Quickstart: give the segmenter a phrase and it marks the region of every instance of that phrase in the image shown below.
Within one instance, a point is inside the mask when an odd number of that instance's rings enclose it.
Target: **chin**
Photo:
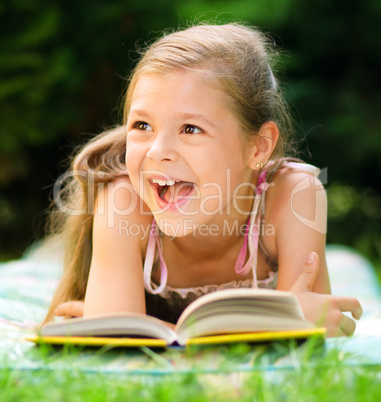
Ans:
[[[159,215],[154,217],[161,232],[167,236],[173,238],[178,237],[184,237],[192,233],[196,230],[197,226],[195,222],[191,219],[186,219],[178,220],[180,219],[172,220],[167,220],[161,215]]]

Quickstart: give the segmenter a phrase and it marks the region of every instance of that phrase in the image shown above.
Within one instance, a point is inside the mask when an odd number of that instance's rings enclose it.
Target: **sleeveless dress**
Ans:
[[[235,266],[235,273],[245,275],[252,271],[252,279],[236,280],[219,285],[210,285],[188,288],[174,288],[167,285],[167,268],[162,253],[162,244],[154,219],[152,223],[144,265],[144,280],[146,304],[146,314],[175,324],[185,308],[196,299],[203,295],[220,290],[234,288],[268,288],[275,289],[277,284],[277,278],[278,262],[272,260],[262,243],[260,236],[261,217],[266,191],[271,186],[265,179],[272,162],[269,162],[260,174],[256,189],[252,211],[246,226],[244,243],[238,256]],[[269,277],[263,280],[257,280],[256,270],[258,249],[260,250],[265,260],[272,269],[269,273]],[[311,173],[317,177],[321,173],[319,169],[312,165],[284,160],[280,166],[285,166],[300,171]],[[160,269],[160,284],[155,284],[151,277],[153,269]],[[247,259],[247,252],[250,253]]]

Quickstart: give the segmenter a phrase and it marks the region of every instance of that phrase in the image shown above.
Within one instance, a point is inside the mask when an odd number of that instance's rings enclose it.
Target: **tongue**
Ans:
[[[167,190],[164,195],[164,200],[168,203],[175,203],[185,197],[190,193],[193,188],[193,184],[188,182],[177,182],[173,185],[168,187]]]

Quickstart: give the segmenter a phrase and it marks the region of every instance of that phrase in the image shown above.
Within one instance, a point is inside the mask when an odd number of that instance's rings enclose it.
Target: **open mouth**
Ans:
[[[186,199],[186,197],[190,195],[195,187],[194,183],[190,182],[174,180],[150,179],[150,183],[153,188],[157,193],[159,198],[167,204],[177,204],[182,201]]]

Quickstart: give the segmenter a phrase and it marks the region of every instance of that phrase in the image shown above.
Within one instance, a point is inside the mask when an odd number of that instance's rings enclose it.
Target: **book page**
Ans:
[[[262,331],[273,331],[289,329],[301,329],[315,327],[312,323],[304,320],[303,314],[297,298],[288,292],[264,289],[229,289],[202,296],[185,309],[176,326],[176,331],[181,339],[182,338],[205,335],[223,333],[228,333]]]
[[[76,318],[54,323],[49,323],[42,327],[39,335],[46,336],[103,336],[126,337],[149,337],[163,339],[169,344],[177,340],[177,334],[160,320],[156,318],[142,314],[132,313],[110,313],[106,314],[96,315],[83,318]]]

